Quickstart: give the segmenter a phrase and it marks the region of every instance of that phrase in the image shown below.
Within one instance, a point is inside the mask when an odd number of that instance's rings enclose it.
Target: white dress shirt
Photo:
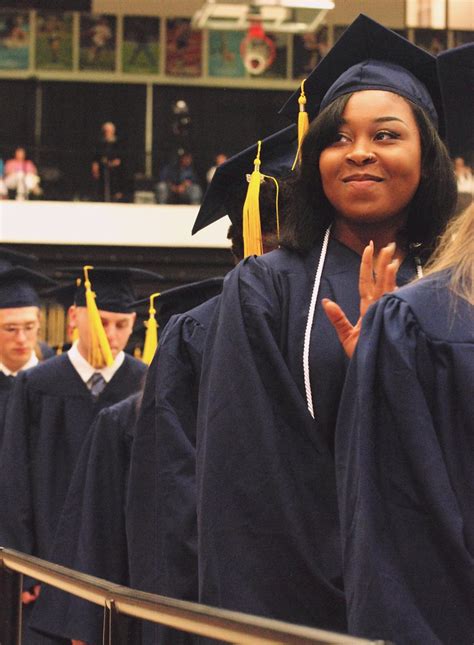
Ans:
[[[36,366],[40,361],[33,350],[30,358],[20,369],[15,372],[13,372],[7,368],[4,364],[0,362],[0,372],[7,376],[16,376],[19,372]]]
[[[67,353],[69,359],[83,382],[87,383],[93,374],[100,373],[103,377],[107,384],[108,383],[123,363],[125,358],[125,353],[122,351],[119,352],[114,360],[113,365],[98,369],[93,367],[80,353],[78,349],[78,341],[75,341]]]

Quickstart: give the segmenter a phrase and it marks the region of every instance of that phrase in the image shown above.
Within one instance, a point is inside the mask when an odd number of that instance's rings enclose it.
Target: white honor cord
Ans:
[[[423,268],[419,256],[415,256],[415,262],[416,268],[417,278],[420,279],[423,277]]]
[[[309,357],[310,349],[310,341],[315,312],[321,279],[327,252],[331,227],[329,227],[325,233],[315,278],[310,304],[304,338],[303,359],[303,366],[305,390],[308,409],[313,419],[315,418],[311,385],[310,378]]]

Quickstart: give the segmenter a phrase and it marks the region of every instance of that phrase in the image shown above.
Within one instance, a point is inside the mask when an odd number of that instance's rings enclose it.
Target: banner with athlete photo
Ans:
[[[240,46],[242,41],[245,36],[245,32],[241,31],[225,31],[211,30],[209,33],[209,59],[208,70],[209,76],[235,78],[241,78],[245,76],[245,68],[240,53]]]
[[[159,39],[160,37],[160,18],[138,17],[124,16],[123,28],[122,65],[122,70],[127,73],[159,73],[160,49]]]
[[[7,70],[15,70],[28,69],[29,63],[29,49],[30,37],[29,16],[26,12],[0,11],[0,69]]]
[[[116,27],[116,17],[109,15],[97,15],[81,14],[80,19],[80,55],[79,66],[80,70],[111,71],[115,71]]]
[[[48,70],[71,70],[73,65],[72,26],[73,17],[72,13],[50,12],[41,11],[37,13],[36,24],[36,68]]]
[[[172,19],[167,19],[166,28],[166,74],[174,76],[197,77],[201,75],[202,63],[202,31],[192,30],[190,18],[174,18]]]

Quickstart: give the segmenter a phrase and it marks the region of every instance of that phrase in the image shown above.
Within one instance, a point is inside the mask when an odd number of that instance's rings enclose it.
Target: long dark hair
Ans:
[[[302,146],[302,160],[298,171],[284,182],[283,189],[286,207],[285,220],[281,240],[281,245],[292,250],[305,253],[311,249],[334,219],[334,209],[324,194],[319,168],[319,159],[322,151],[334,141],[343,121],[342,114],[352,94],[347,94],[338,98],[323,110],[311,124]],[[422,155],[421,164],[421,179],[417,190],[410,204],[405,234],[408,244],[421,243],[425,253],[429,253],[434,247],[436,240],[444,229],[455,208],[457,195],[456,179],[448,151],[428,117],[420,107],[408,101],[412,110],[419,129]]]

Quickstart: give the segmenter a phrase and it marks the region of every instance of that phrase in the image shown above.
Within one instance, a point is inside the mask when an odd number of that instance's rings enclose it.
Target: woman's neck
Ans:
[[[361,255],[368,244],[372,239],[375,249],[376,256],[382,248],[391,242],[395,242],[397,246],[395,257],[400,260],[403,260],[406,254],[406,244],[403,233],[404,222],[401,224],[399,220],[392,222],[370,223],[366,224],[354,223],[336,217],[332,229],[332,236],[343,244]]]

